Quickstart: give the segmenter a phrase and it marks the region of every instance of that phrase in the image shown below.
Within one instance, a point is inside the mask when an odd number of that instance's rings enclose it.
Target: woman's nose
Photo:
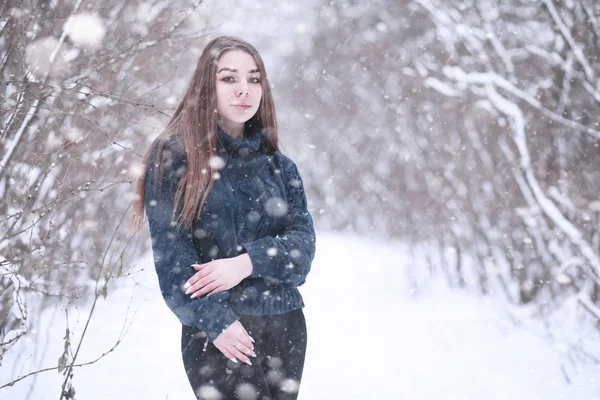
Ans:
[[[236,95],[239,97],[245,95],[247,96],[248,94],[248,85],[242,82],[239,86],[236,91]]]

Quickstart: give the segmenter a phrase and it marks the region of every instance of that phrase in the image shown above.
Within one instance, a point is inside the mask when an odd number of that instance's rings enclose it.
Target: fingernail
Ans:
[[[197,295],[196,291],[195,293],[194,293],[189,297],[191,298],[195,298]]]
[[[255,353],[253,352],[252,351],[251,356],[256,357],[257,357]]]
[[[251,366],[252,366],[252,364],[250,360],[249,359],[246,363]]]
[[[239,362],[236,360],[238,359],[232,358],[230,360],[235,363]]]
[[[255,341],[251,336],[250,339],[254,344],[255,342]]]
[[[189,282],[187,282],[185,283],[183,288],[186,289],[187,289],[191,286]],[[186,293],[187,295],[187,292]]]

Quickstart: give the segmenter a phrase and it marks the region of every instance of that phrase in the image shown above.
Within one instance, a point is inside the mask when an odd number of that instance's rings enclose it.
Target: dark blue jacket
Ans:
[[[153,149],[146,171],[145,204],[152,242],[155,266],[162,294],[167,304],[183,324],[201,328],[212,341],[228,326],[244,314],[251,315],[279,314],[304,307],[303,301],[297,287],[303,284],[310,269],[315,250],[315,235],[312,218],[308,211],[302,181],[296,165],[289,158],[278,152],[267,154],[260,131],[250,132],[243,138],[233,138],[219,128],[217,153],[225,165],[220,170],[199,217],[189,231],[178,227],[172,220],[175,193],[180,179],[186,169],[186,158],[181,139],[174,137],[167,140],[161,157],[159,179],[155,185],[157,145]],[[248,252],[253,266],[253,274],[228,291],[193,299],[184,294],[183,285],[195,272],[191,264],[208,262],[216,259],[233,257]]]

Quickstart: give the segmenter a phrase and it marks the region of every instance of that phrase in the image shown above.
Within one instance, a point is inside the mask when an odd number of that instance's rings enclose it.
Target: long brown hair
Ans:
[[[210,158],[216,155],[217,133],[217,116],[216,83],[217,63],[223,54],[232,50],[240,50],[252,55],[260,72],[262,89],[262,97],[257,113],[246,123],[257,124],[263,135],[263,143],[269,152],[279,150],[279,146],[275,108],[270,86],[263,61],[257,50],[252,45],[237,37],[221,36],[209,41],[198,60],[196,68],[182,100],[164,131],[156,138],[144,156],[143,163],[144,168],[137,182],[135,191],[136,195],[133,204],[131,228],[136,231],[142,228],[144,221],[144,215],[146,171],[154,146],[158,143],[156,162],[161,167],[159,163],[164,145],[168,139],[174,136],[181,138],[185,152],[187,168],[179,183],[175,196],[175,207],[172,218],[176,215],[178,205],[183,195],[183,204],[176,222],[179,227],[189,228],[200,213],[214,182],[214,170],[209,163]],[[155,177],[159,177],[159,171],[155,171]]]

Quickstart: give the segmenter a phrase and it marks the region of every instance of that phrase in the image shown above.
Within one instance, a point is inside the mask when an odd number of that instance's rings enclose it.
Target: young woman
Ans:
[[[279,152],[275,107],[263,61],[254,47],[240,38],[219,37],[209,42],[201,55],[184,97],[164,132],[154,142],[144,158],[146,169],[137,186],[138,199],[134,205],[134,225],[141,227],[145,210],[149,223],[155,266],[162,294],[167,304],[182,323],[182,353],[185,370],[197,398],[242,399],[297,399],[304,362],[307,338],[302,299],[297,287],[303,284],[310,269],[315,250],[315,234],[300,175],[294,162]]]

